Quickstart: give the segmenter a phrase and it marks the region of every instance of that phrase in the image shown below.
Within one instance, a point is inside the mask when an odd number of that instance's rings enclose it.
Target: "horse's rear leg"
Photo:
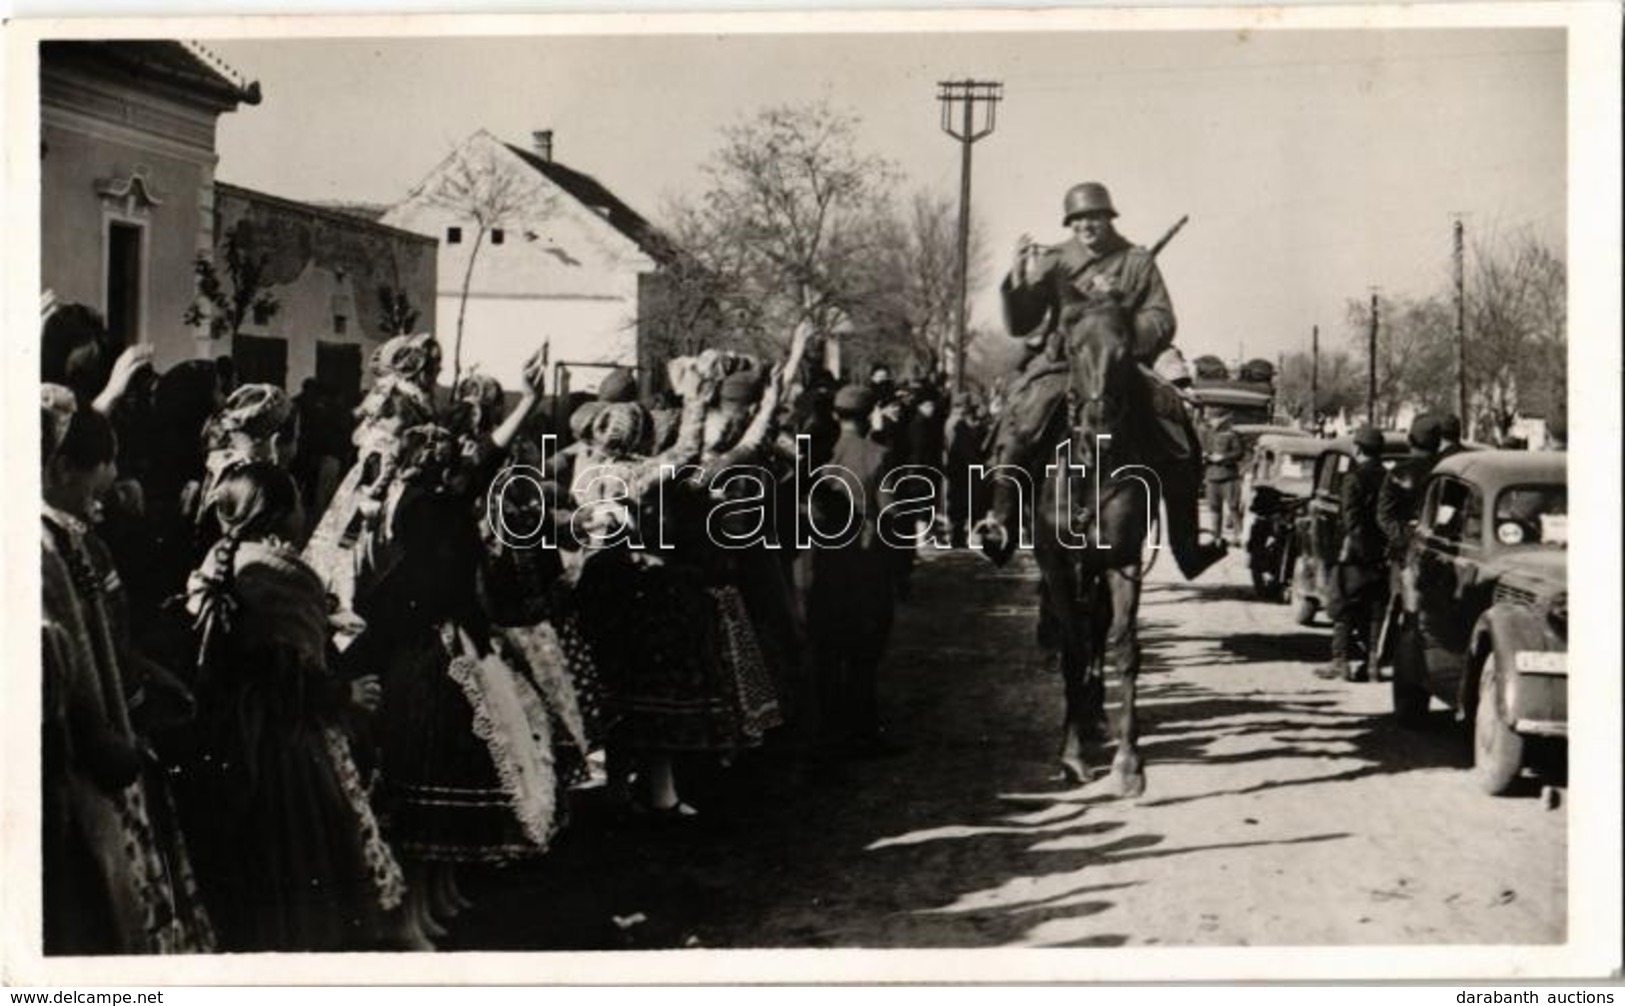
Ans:
[[[1111,601],[1111,621],[1106,635],[1105,654],[1108,665],[1119,683],[1120,699],[1112,723],[1118,746],[1112,764],[1113,787],[1118,795],[1131,798],[1141,796],[1145,790],[1145,772],[1138,748],[1137,681],[1140,659],[1136,626],[1140,584],[1136,570],[1111,570],[1106,575]]]

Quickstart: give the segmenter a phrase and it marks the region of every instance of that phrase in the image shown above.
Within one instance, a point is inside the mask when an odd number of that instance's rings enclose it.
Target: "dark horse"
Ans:
[[[1145,383],[1130,350],[1132,322],[1114,301],[1070,307],[1061,320],[1069,362],[1070,380],[1066,409],[1055,409],[1044,435],[1046,469],[1035,502],[1034,552],[1042,577],[1041,637],[1058,652],[1067,697],[1061,767],[1077,783],[1090,778],[1090,749],[1109,732],[1118,743],[1110,770],[1112,788],[1119,796],[1136,797],[1146,789],[1135,708],[1140,655],[1136,629],[1144,546],[1159,499],[1158,481],[1146,464],[1150,457],[1141,418],[1147,416]],[[1113,716],[1107,717],[1106,686],[1108,671],[1119,682],[1121,697]]]

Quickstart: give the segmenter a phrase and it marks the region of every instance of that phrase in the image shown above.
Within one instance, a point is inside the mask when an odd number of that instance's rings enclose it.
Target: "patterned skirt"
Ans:
[[[632,749],[675,751],[730,751],[759,744],[765,732],[781,722],[777,693],[742,598],[736,588],[708,586],[699,570],[675,564],[646,563],[619,552],[605,552],[588,561],[576,590],[583,626],[602,667],[611,740]]]
[[[420,861],[501,863],[542,855],[560,825],[557,780],[552,749],[552,727],[546,706],[536,689],[495,651],[479,652],[466,633],[445,625],[431,635],[416,633],[403,637],[386,662],[379,726],[386,834],[402,857]]]

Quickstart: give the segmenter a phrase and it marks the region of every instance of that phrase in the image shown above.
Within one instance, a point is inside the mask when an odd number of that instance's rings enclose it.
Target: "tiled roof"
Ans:
[[[187,41],[138,39],[134,40],[45,41],[41,45],[41,62],[93,62],[132,74],[163,81],[214,99],[226,107],[242,104],[257,105],[261,99],[259,83],[248,80],[200,43]]]
[[[667,239],[651,224],[628,206],[595,179],[555,161],[544,159],[522,148],[508,144],[508,149],[575,199],[601,215],[613,226],[657,262],[667,263],[675,256],[675,250]]]

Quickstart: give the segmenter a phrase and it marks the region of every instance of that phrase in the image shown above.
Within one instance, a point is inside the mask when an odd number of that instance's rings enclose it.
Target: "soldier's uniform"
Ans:
[[[846,525],[850,516],[855,531],[838,543],[814,545],[811,558],[811,581],[808,592],[808,627],[816,661],[825,737],[872,746],[880,736],[876,672],[888,641],[894,617],[896,560],[879,536],[879,514],[893,500],[882,481],[892,467],[889,451],[863,433],[844,428],[833,448],[826,470],[838,477],[842,488],[820,482],[811,503],[816,526],[828,534]],[[859,386],[847,386],[836,395],[835,409],[844,418],[866,417],[874,404],[873,392]]]
[[[1356,434],[1356,443],[1367,455],[1343,476],[1340,495],[1344,535],[1333,575],[1327,614],[1333,619],[1332,661],[1317,672],[1323,677],[1345,677],[1352,681],[1374,680],[1379,655],[1377,651],[1388,588],[1386,542],[1378,520],[1378,499],[1386,474],[1380,459],[1383,441],[1381,432],[1367,425]],[[1355,634],[1362,636],[1366,659],[1358,671],[1349,671],[1349,661]]]
[[[1239,538],[1243,519],[1240,511],[1241,489],[1239,466],[1244,454],[1240,436],[1230,426],[1228,418],[1221,418],[1211,427],[1206,445],[1204,476],[1207,506],[1213,516],[1213,537],[1218,538]]]
[[[1137,417],[1145,432],[1144,445],[1163,483],[1169,545],[1183,573],[1192,578],[1223,553],[1197,547],[1197,497],[1200,486],[1199,441],[1178,391],[1152,367],[1172,345],[1177,323],[1166,287],[1152,255],[1112,232],[1099,250],[1088,250],[1075,238],[1027,260],[1025,284],[1008,275],[1000,286],[1006,330],[1025,341],[1029,354],[1012,386],[994,438],[992,464],[1010,464],[1035,472],[1050,460],[1035,456],[1045,433],[1065,405],[1070,378],[1061,325],[1069,310],[1110,301],[1120,304],[1132,324],[1132,351],[1146,386],[1150,414]],[[1067,192],[1064,223],[1093,211],[1117,215],[1103,186],[1086,182]],[[1017,524],[1015,495],[1004,478],[995,482],[993,511],[1013,541]]]

